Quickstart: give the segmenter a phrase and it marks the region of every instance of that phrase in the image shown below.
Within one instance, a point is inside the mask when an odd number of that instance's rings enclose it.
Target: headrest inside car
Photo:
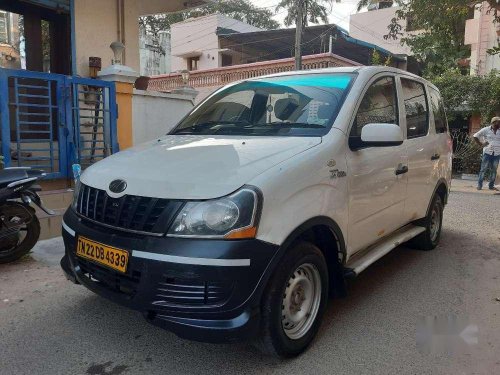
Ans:
[[[276,102],[274,107],[275,115],[278,119],[283,120],[288,120],[293,113],[299,106],[298,101],[292,98],[284,98],[282,99],[278,99]]]

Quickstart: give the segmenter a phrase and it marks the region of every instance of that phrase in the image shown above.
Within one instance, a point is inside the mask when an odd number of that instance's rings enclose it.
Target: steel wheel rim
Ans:
[[[440,212],[436,204],[433,209],[431,214],[430,227],[430,236],[433,243],[436,239],[437,239],[439,231],[441,221],[441,217]]]
[[[282,301],[282,326],[285,333],[288,338],[295,340],[302,338],[309,331],[315,320],[318,312],[321,300],[321,279],[319,271],[316,266],[310,263],[306,263],[298,267],[292,274],[287,282]]]

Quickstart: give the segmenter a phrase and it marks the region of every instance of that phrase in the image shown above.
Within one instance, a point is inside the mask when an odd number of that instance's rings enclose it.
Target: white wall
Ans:
[[[134,89],[133,94],[132,107],[133,119],[133,144],[136,145],[159,137],[164,135],[172,129],[194,106],[192,99],[182,95],[159,93],[161,92],[138,90]]]
[[[221,60],[219,52],[219,40],[216,31],[218,27],[229,29],[239,32],[244,32],[259,31],[260,29],[245,23],[219,14],[190,19],[171,25],[171,71],[176,72],[187,68],[186,58],[192,56],[199,56],[199,63],[198,70],[217,68],[221,66]]]
[[[352,37],[381,47],[395,54],[403,54],[412,55],[411,50],[406,46],[401,46],[400,41],[398,40],[385,40],[383,36],[388,34],[388,26],[391,22],[392,18],[394,18],[399,7],[392,7],[377,10],[369,11],[353,14],[350,16],[349,33]],[[406,21],[404,20],[399,21],[403,27],[403,31],[406,27]]]

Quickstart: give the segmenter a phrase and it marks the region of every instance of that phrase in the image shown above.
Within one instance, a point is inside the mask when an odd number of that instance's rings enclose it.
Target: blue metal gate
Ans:
[[[96,162],[113,153],[118,151],[116,125],[117,111],[115,85],[107,82],[91,79],[76,77],[71,77],[72,103],[72,121],[74,138],[72,143],[73,147],[71,150],[73,156],[73,160],[79,163],[84,168]]]
[[[116,95],[114,83],[97,80],[56,74],[4,69],[0,69],[0,103],[1,145],[5,166],[27,166],[45,170],[50,178],[63,178],[71,176],[71,163],[81,163],[84,168],[118,150],[116,127]]]

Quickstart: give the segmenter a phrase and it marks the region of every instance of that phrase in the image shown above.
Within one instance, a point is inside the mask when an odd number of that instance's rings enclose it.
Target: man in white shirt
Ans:
[[[477,189],[481,191],[483,184],[484,176],[487,169],[490,168],[490,173],[489,190],[497,190],[494,185],[498,167],[500,160],[500,117],[493,117],[491,121],[491,125],[483,128],[473,135],[475,142],[483,147],[483,153],[480,173],[479,174],[478,185]]]

